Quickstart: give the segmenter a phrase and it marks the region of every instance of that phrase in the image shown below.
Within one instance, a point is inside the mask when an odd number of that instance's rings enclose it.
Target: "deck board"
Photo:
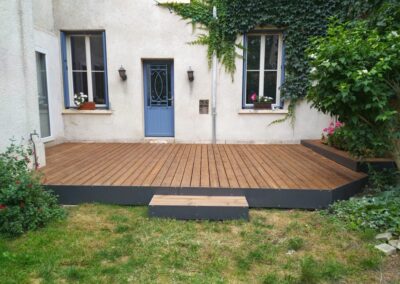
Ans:
[[[181,188],[219,188],[242,189],[301,189],[330,190],[363,178],[365,174],[350,170],[324,157],[301,145],[241,145],[172,144],[110,143],[64,143],[46,149],[47,161],[47,166],[42,169],[44,176],[43,183],[47,185],[79,185],[112,186],[168,187]]]

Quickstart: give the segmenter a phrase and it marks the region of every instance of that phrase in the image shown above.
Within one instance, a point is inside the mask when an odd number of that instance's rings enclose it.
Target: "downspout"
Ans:
[[[38,161],[37,154],[36,144],[33,138],[33,136],[36,136],[38,138],[40,137],[38,133],[37,133],[35,129],[33,133],[30,133],[30,141],[32,144],[33,148],[33,152],[34,166],[34,167],[36,171],[39,167]]]
[[[211,96],[212,96],[211,100],[212,116],[212,144],[216,144],[216,114],[217,116],[216,107],[216,102],[217,82],[217,57],[215,49],[213,52],[212,61],[212,91]],[[216,21],[217,18],[217,9],[215,5],[213,8],[213,16]]]

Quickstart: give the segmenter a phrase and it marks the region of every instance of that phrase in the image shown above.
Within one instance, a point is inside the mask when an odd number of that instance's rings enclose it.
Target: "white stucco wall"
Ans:
[[[29,134],[36,130],[39,134],[39,115],[36,76],[36,71],[34,47],[33,28],[32,1],[28,0],[15,0],[11,1],[0,1],[0,39],[0,81],[0,151],[4,150],[11,141],[8,139],[14,138],[19,142],[22,138],[26,143],[29,139]],[[37,147],[39,158],[39,164],[45,165],[43,146],[39,141]]]
[[[175,142],[211,142],[211,114],[201,116],[198,112],[200,99],[211,99],[211,76],[206,59],[206,47],[186,44],[196,38],[189,24],[167,10],[156,6],[153,0],[128,1],[120,0],[89,0],[85,1],[73,0],[53,0],[53,6],[55,31],[64,30],[105,30],[107,39],[107,55],[109,92],[112,114],[63,114],[65,140],[111,141],[140,141],[144,139],[143,82],[142,59],[174,59],[175,89]],[[295,129],[287,122],[270,126],[267,125],[277,119],[282,118],[284,114],[239,114],[242,98],[242,61],[237,58],[237,70],[234,80],[220,68],[218,79],[217,122],[217,139],[219,143],[232,142],[256,142],[260,143],[291,142],[295,143],[304,138],[320,138],[321,129],[327,125],[329,118],[314,111],[304,102],[297,107]],[[122,64],[127,71],[128,81],[121,81],[117,71]],[[188,82],[186,72],[190,65],[194,71],[195,79],[193,83]]]

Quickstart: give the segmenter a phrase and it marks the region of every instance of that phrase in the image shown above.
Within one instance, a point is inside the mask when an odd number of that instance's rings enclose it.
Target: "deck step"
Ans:
[[[183,195],[154,195],[149,204],[149,214],[151,217],[170,218],[185,220],[222,220],[243,219],[248,220],[248,211],[249,207],[245,196],[205,196]]]

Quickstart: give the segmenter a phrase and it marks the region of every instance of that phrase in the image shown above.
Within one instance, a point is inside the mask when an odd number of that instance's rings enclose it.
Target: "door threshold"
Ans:
[[[144,140],[144,142],[154,144],[162,144],[175,143],[175,138],[173,137],[145,137]]]

